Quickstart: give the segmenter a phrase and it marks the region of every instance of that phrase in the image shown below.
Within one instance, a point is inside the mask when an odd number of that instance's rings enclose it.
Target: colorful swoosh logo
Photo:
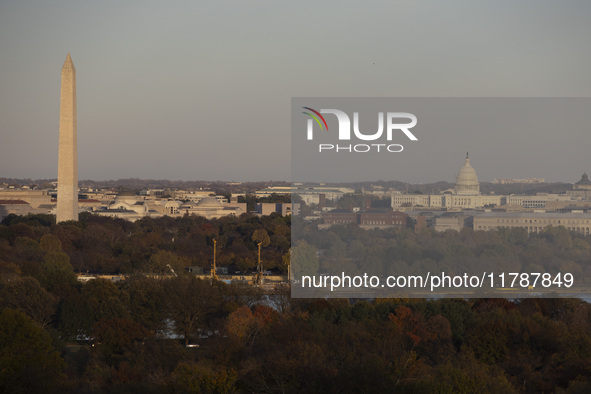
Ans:
[[[304,112],[302,113],[305,114],[311,117],[317,122],[321,129],[321,130],[324,129],[320,120],[321,119],[325,126],[327,131],[328,131],[328,127],[326,122],[323,116],[317,111],[311,108],[307,107],[301,107],[312,112],[314,113]]]

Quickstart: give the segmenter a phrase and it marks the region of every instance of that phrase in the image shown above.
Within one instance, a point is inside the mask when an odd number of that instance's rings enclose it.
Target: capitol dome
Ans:
[[[470,164],[468,154],[466,156],[465,164],[460,170],[457,177],[455,190],[457,195],[476,195],[480,194],[479,183],[477,175],[475,170]]]
[[[588,176],[585,172],[582,176],[581,180],[580,180],[574,185],[574,189],[577,190],[591,190],[591,182]]]

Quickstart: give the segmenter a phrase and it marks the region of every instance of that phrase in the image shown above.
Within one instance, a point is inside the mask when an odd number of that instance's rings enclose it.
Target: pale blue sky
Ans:
[[[129,177],[195,180],[290,180],[290,97],[440,97],[444,96],[511,97],[591,97],[590,1],[505,0],[355,1],[129,1],[1,1],[0,6],[0,177],[56,178],[57,174],[60,69],[69,51],[77,70],[79,167],[79,178],[100,180]],[[500,160],[501,152],[491,151],[473,141],[458,141],[457,151],[443,153],[459,158],[457,167],[448,168],[425,161],[425,165],[384,174],[378,178],[423,182],[442,180],[453,181],[467,149],[482,181],[511,176],[499,161],[529,160],[528,171],[514,174],[573,182],[584,171],[591,172],[591,160],[586,152],[591,144],[590,129],[555,150],[564,160],[560,166],[544,167],[542,160],[527,149],[511,149],[524,156]],[[509,140],[510,130],[497,136]],[[425,152],[427,158],[437,153]]]

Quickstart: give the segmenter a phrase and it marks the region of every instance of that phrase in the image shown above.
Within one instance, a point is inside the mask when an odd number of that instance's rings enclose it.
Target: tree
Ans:
[[[198,333],[198,329],[204,326],[207,316],[211,313],[216,310],[221,301],[218,290],[207,281],[199,279],[193,276],[180,276],[170,279],[164,283],[166,292],[166,310],[169,319],[175,323],[175,328],[176,332],[184,336],[186,345]]]
[[[257,244],[261,243],[262,245],[260,246],[264,247],[268,246],[270,243],[270,238],[266,230],[264,229],[259,229],[255,230],[252,236],[252,240]]]
[[[319,266],[318,258],[316,248],[305,241],[301,241],[300,244],[293,248],[291,258],[293,277],[296,277],[302,275],[313,275],[318,272]]]
[[[280,235],[288,236],[290,233],[290,227],[287,225],[282,223],[275,225],[274,230],[275,234]]]
[[[208,365],[204,362],[199,363],[187,362],[182,361],[176,367],[172,376],[175,392],[190,393],[231,393],[236,391],[235,387],[237,376],[236,372],[213,366]]]
[[[129,314],[126,307],[128,300],[128,296],[126,292],[121,292],[113,282],[105,279],[94,279],[87,282],[82,289],[82,294],[85,298],[90,306],[94,314],[94,321],[97,322],[102,319],[127,318]]]
[[[92,327],[95,322],[95,319],[93,307],[86,297],[82,296],[79,292],[75,292],[67,297],[60,306],[59,313],[59,329],[68,337],[74,339],[83,339],[90,336]]]
[[[60,296],[63,296],[71,292],[71,288],[76,286],[77,282],[76,276],[71,265],[69,256],[62,252],[50,252],[45,255],[43,265],[43,274],[40,282],[45,286],[45,288],[49,291]]]
[[[114,283],[105,279],[93,279],[84,284],[80,292],[75,292],[67,297],[61,305],[59,314],[60,318],[60,327],[67,336],[77,339],[83,339],[89,337],[95,323],[103,319],[128,318],[129,313],[126,307],[128,300],[127,293],[120,291]]]
[[[570,233],[565,227],[561,226],[556,227],[548,226],[541,232],[541,236],[555,243],[559,248],[564,249],[570,249],[572,246],[572,238]]]
[[[189,265],[186,258],[179,257],[178,255],[172,252],[164,250],[159,250],[157,253],[152,255],[149,260],[147,270],[148,268],[148,272],[156,274],[164,274],[168,275],[171,274],[171,268],[180,273],[184,272],[184,268]]]
[[[104,319],[97,322],[93,328],[93,335],[100,344],[104,353],[109,359],[118,358],[135,349],[136,346],[150,336],[150,332],[144,327],[138,323],[128,319],[122,318],[114,318],[112,319]]]
[[[125,289],[129,295],[129,310],[132,319],[149,329],[154,330],[161,328],[164,318],[164,290],[157,280],[138,275],[129,277],[125,282]]]
[[[30,319],[20,312],[5,308],[0,313],[0,392],[7,393],[47,393],[58,392],[64,376],[63,372],[65,365],[58,352],[52,347],[50,336],[41,328]]]
[[[290,264],[291,264],[291,252],[289,249],[281,258],[281,263],[279,266],[280,270],[285,273],[288,273]]]
[[[13,280],[19,276],[22,272],[18,265],[11,262],[7,262],[0,259],[0,284],[6,282]]]
[[[244,304],[229,315],[226,322],[226,330],[230,336],[236,337],[241,343],[246,343],[256,334],[257,322],[249,307]]]
[[[61,242],[58,237],[52,234],[47,234],[41,237],[39,245],[42,251],[46,253],[51,252],[58,252],[62,251],[62,246]]]
[[[36,279],[28,277],[23,277],[11,281],[4,287],[0,291],[0,307],[3,306],[22,311],[24,313],[44,328],[48,327],[51,322],[56,311],[58,301],[57,298],[43,289]]]

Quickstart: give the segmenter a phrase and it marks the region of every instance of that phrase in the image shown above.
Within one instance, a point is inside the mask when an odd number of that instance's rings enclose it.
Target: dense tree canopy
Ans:
[[[369,272],[373,275],[403,275],[427,272],[436,273],[443,271],[447,273],[516,272],[563,273],[572,273],[577,279],[578,284],[591,284],[591,237],[573,233],[562,227],[548,227],[539,234],[533,233],[528,235],[525,229],[517,228],[494,231],[475,231],[466,227],[460,232],[453,231],[439,232],[426,228],[416,232],[410,229],[399,231],[388,229],[363,230],[356,225],[335,225],[326,230],[319,230],[315,224],[306,222],[299,218],[294,218],[297,222],[293,229],[295,248],[300,244],[313,246],[318,253],[318,272],[340,274],[343,270],[352,275],[361,275]],[[294,257],[294,263],[299,263]]]
[[[217,241],[219,263],[234,269],[251,269],[256,262],[257,244],[268,237],[269,245],[261,249],[265,267],[285,273],[290,254],[291,218],[245,216],[210,220],[197,217],[143,219],[134,223],[82,214],[80,223],[55,223],[43,217],[8,217],[0,227],[0,392],[144,392],[335,392],[551,392],[578,393],[591,392],[591,304],[579,299],[444,299],[434,300],[412,299],[291,299],[287,288],[271,293],[252,286],[198,279],[183,268],[191,264],[209,268],[213,255],[213,239]],[[537,236],[516,229],[495,232],[367,231],[354,226],[337,226],[322,232],[310,228],[310,235],[294,246],[291,253],[303,254],[315,270],[328,264],[349,264],[352,270],[371,258],[408,271],[442,262],[450,264],[510,264],[528,269],[552,269],[559,266],[589,271],[591,238],[575,235],[561,228],[551,228]],[[84,283],[77,281],[74,272],[127,273],[123,281],[96,279]],[[344,252],[352,258],[343,263]]]
[[[6,393],[59,392],[63,377],[65,364],[58,353],[53,347],[49,335],[40,327],[22,313],[7,308],[0,311],[0,391]]]

